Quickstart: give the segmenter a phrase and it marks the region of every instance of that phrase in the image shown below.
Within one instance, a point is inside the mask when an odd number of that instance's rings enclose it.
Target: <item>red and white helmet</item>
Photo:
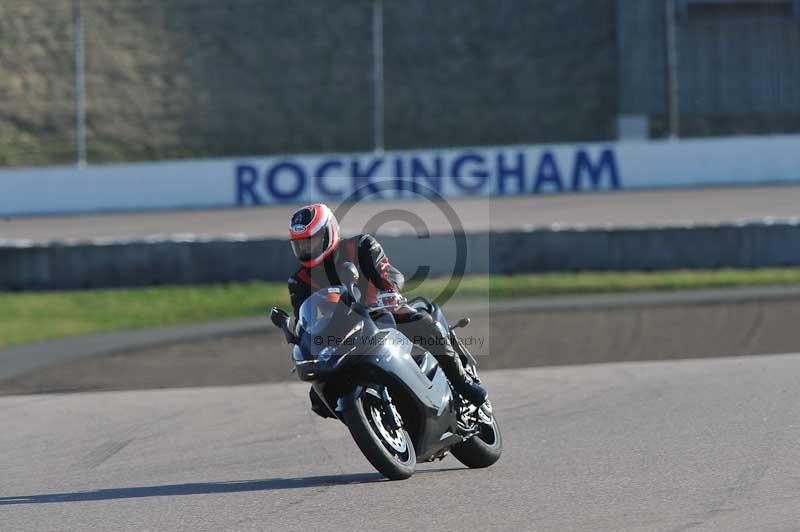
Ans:
[[[326,205],[321,203],[306,206],[295,212],[292,217],[289,231],[292,249],[295,255],[303,266],[310,268],[319,265],[334,252],[340,240],[340,232],[338,222],[330,208]]]

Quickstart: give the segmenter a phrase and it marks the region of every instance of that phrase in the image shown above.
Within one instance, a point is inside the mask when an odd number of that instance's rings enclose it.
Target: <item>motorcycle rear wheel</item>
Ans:
[[[391,414],[381,400],[368,393],[364,393],[356,402],[354,406],[343,413],[343,419],[357,445],[367,459],[382,475],[391,480],[401,480],[406,479],[413,475],[416,465],[416,455],[410,436],[402,427],[398,429],[392,429],[386,419]]]
[[[469,468],[484,468],[492,465],[499,460],[502,453],[503,444],[502,437],[496,417],[492,416],[492,425],[482,424],[479,433],[464,442],[454,446],[451,450],[452,455]]]

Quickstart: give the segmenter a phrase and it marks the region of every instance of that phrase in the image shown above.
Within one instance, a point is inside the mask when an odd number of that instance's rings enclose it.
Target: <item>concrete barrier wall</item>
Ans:
[[[725,225],[677,228],[536,230],[527,232],[482,233],[463,235],[455,239],[453,235],[434,235],[429,238],[410,236],[380,236],[391,261],[409,277],[415,275],[445,276],[461,272],[468,274],[505,274],[552,271],[655,270],[776,267],[800,265],[800,224],[792,221],[772,224]],[[0,247],[0,290],[82,289],[86,288],[214,283],[256,280],[283,281],[296,270],[297,265],[285,240],[273,239],[234,240],[234,238],[203,241],[178,240],[121,242],[104,244],[90,243]]]

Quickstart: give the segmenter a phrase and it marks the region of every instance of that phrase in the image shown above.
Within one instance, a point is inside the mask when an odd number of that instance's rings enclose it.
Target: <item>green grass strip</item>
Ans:
[[[153,288],[34,293],[0,293],[0,347],[4,347],[76,335],[163,326],[251,316],[265,315],[265,309],[273,305],[289,307],[286,283],[253,282],[227,285],[157,287]],[[454,299],[511,298],[572,294],[647,291],[691,290],[695,289],[800,284],[800,268],[780,269],[655,272],[568,273],[504,276],[478,276],[462,279]],[[443,291],[447,280],[431,280],[405,294],[435,295]]]

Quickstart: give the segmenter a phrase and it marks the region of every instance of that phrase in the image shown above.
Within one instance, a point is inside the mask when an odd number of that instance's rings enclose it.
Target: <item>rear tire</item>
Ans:
[[[373,402],[380,401],[365,392],[355,403],[354,407],[342,413],[343,419],[357,445],[367,459],[382,475],[391,480],[401,480],[409,478],[415,472],[416,462],[415,451],[410,437],[404,429],[400,428],[388,436],[394,436],[391,442],[384,437],[375,417],[374,409],[379,407]],[[383,433],[387,433],[389,429],[384,426]]]
[[[499,460],[502,453],[502,437],[496,417],[493,417],[491,425],[485,424],[481,424],[481,432],[462,443],[455,446],[451,449],[452,455],[469,468],[484,468],[492,465]]]

